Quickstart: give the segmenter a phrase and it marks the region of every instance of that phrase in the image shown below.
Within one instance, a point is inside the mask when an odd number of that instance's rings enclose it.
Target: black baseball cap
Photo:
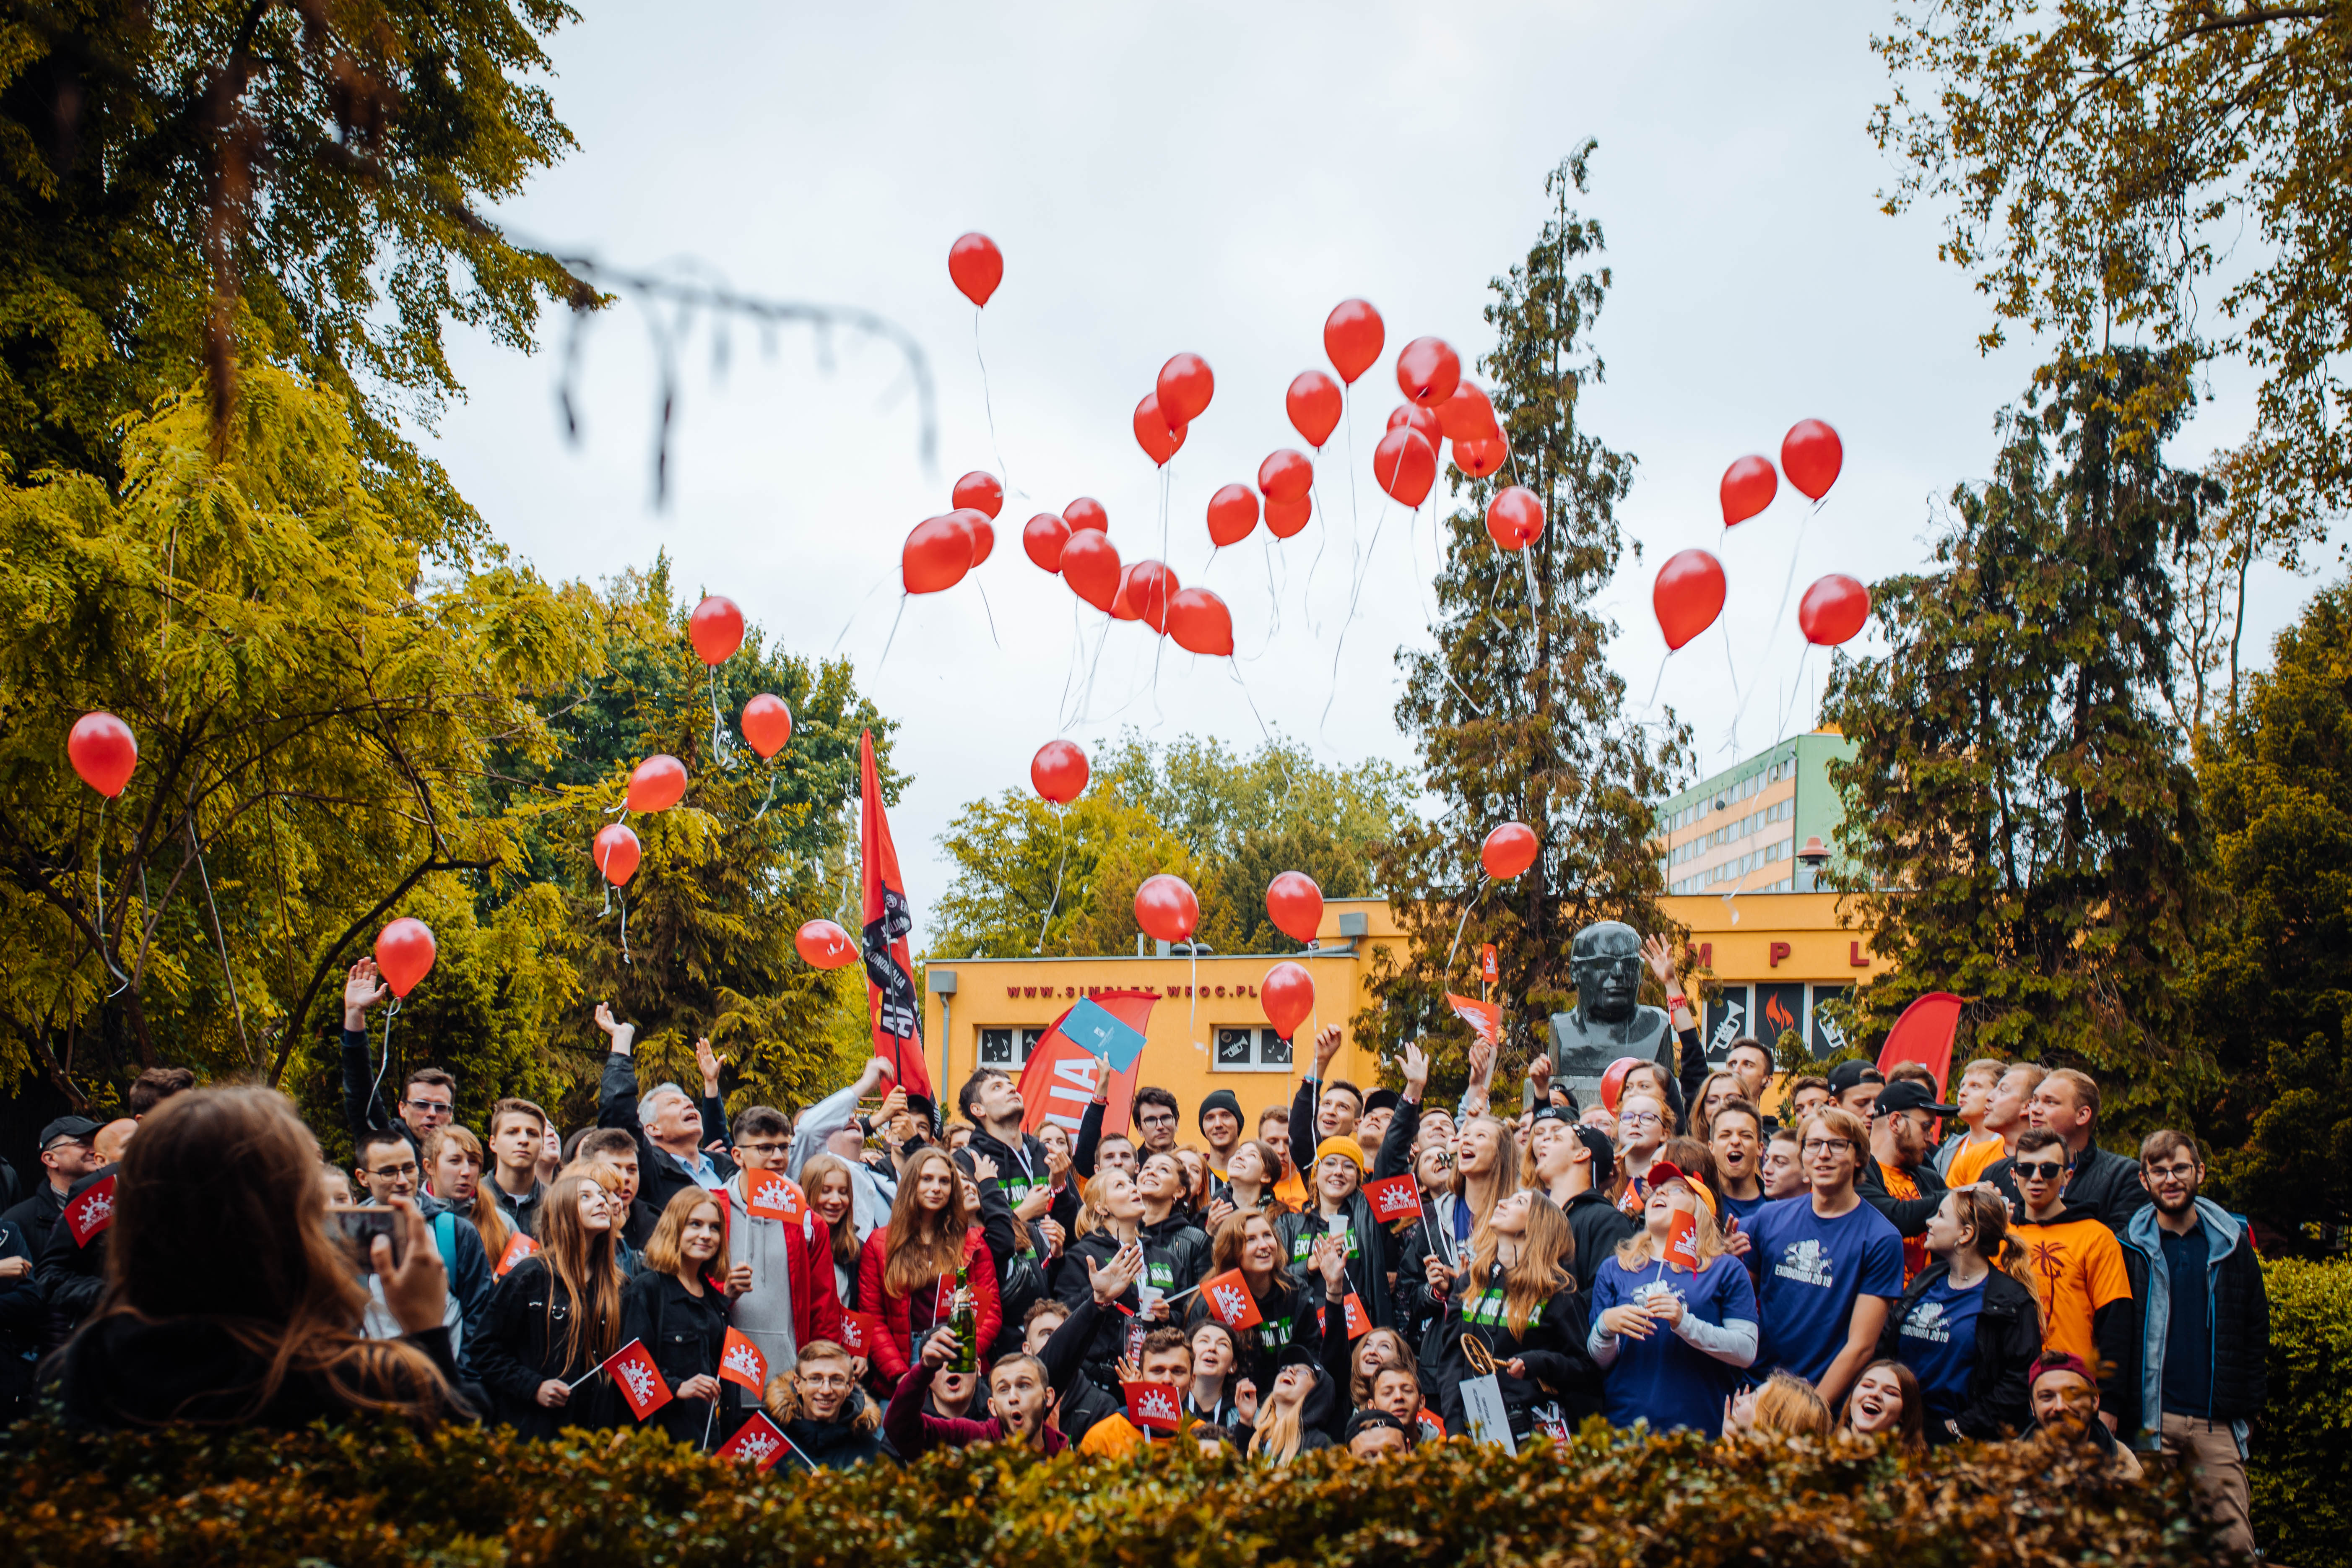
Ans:
[[[1882,1112],[1919,1110],[1942,1117],[1958,1116],[1959,1109],[1955,1105],[1937,1103],[1927,1087],[1912,1079],[1903,1079],[1888,1082],[1876,1098],[1876,1110]]]
[[[68,1115],[52,1121],[40,1131],[38,1141],[38,1150],[45,1152],[58,1141],[89,1142],[101,1128],[101,1124],[86,1117]]]
[[[1346,1424],[1342,1438],[1343,1446],[1351,1443],[1354,1437],[1366,1430],[1385,1429],[1396,1431],[1411,1441],[1413,1435],[1402,1421],[1384,1410],[1364,1406],[1354,1411]]]
[[[1395,1089],[1383,1087],[1372,1089],[1365,1097],[1363,1110],[1367,1112],[1382,1110],[1393,1110],[1401,1101],[1401,1093]]]
[[[1884,1075],[1872,1062],[1863,1058],[1853,1058],[1836,1063],[1828,1072],[1827,1080],[1833,1095],[1840,1097],[1851,1089],[1871,1081],[1885,1082]]]

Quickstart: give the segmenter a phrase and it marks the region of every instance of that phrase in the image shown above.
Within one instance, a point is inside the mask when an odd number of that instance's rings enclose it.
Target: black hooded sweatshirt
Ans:
[[[782,1423],[785,1436],[813,1462],[821,1468],[842,1469],[888,1456],[877,1424],[860,1425],[859,1417],[874,1406],[863,1390],[854,1388],[833,1421],[819,1421],[804,1415]]]
[[[111,1430],[184,1424],[297,1429],[320,1418],[334,1422],[358,1413],[318,1373],[289,1373],[257,1415],[243,1413],[267,1370],[268,1362],[212,1320],[192,1317],[149,1321],[125,1312],[95,1319],[60,1355],[64,1413],[68,1425],[83,1429]],[[453,1389],[458,1378],[446,1327],[436,1326],[404,1341],[425,1353]],[[470,1418],[472,1413],[453,1400],[446,1414]],[[393,1393],[362,1385],[364,1392]]]

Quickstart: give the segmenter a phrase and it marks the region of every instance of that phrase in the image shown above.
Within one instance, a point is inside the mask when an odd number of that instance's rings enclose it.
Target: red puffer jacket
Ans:
[[[910,1298],[889,1294],[885,1290],[888,1227],[873,1230],[864,1246],[859,1270],[859,1310],[881,1317],[885,1331],[870,1351],[871,1364],[895,1388],[914,1360],[911,1347],[913,1332],[945,1321],[953,1289],[952,1276],[943,1275]],[[963,1256],[977,1319],[978,1342],[983,1360],[1002,1328],[1002,1314],[992,1256],[976,1224],[966,1232]]]

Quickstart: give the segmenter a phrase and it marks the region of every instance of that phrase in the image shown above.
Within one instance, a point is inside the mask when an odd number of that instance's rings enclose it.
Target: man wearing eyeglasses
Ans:
[[[455,1079],[446,1070],[427,1066],[408,1072],[396,1101],[397,1120],[386,1114],[379,1081],[385,1068],[371,1067],[367,1014],[390,995],[373,958],[363,958],[349,969],[344,994],[341,1041],[342,1085],[346,1122],[355,1141],[376,1131],[393,1131],[404,1138],[418,1159],[426,1136],[448,1123],[454,1111]]]
[[[2214,1513],[2225,1543],[2242,1558],[2253,1553],[2244,1458],[2249,1422],[2264,1407],[2270,1330],[2263,1279],[2248,1225],[2199,1194],[2206,1171],[2196,1142],[2179,1131],[2152,1132],[2141,1144],[2138,1165],[2150,1204],[2133,1215],[2126,1228],[2123,1255],[2141,1307],[2140,1418],[2132,1447],[2188,1467]]]
[[[358,1138],[355,1187],[363,1192],[362,1207],[388,1206],[394,1196],[411,1201],[425,1218],[447,1271],[452,1352],[463,1374],[472,1377],[469,1351],[485,1321],[495,1283],[485,1245],[473,1223],[423,1190],[423,1169],[404,1129],[386,1128],[364,1133]],[[372,1277],[365,1333],[373,1338],[398,1338],[404,1331],[382,1300],[381,1286]]]
[[[1811,1382],[1833,1409],[1873,1356],[1891,1304],[1904,1294],[1902,1240],[1895,1226],[1862,1198],[1854,1184],[1863,1161],[1869,1157],[1869,1133],[1860,1117],[1831,1105],[1806,1118],[1798,1127],[1800,1154],[1810,1189],[1806,1194],[1765,1204],[1751,1222],[1750,1268],[1756,1274],[1761,1339],[1757,1373],[1781,1367]]]
[[[2011,1234],[2024,1252],[2041,1305],[2044,1350],[2079,1357],[2100,1372],[2101,1415],[2111,1432],[2126,1430],[2137,1409],[2134,1295],[2120,1246],[2093,1205],[2068,1197],[2069,1175],[2074,1162],[2065,1137],[2052,1128],[2029,1129],[2020,1135],[2010,1166],[2021,1213]]]

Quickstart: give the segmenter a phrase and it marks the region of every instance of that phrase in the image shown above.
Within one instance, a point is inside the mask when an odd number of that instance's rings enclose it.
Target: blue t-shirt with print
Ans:
[[[1660,1324],[1644,1339],[1619,1335],[1617,1358],[1605,1373],[1602,1409],[1612,1425],[1625,1428],[1644,1418],[1657,1431],[1685,1427],[1718,1436],[1725,1400],[1739,1382],[1739,1371],[1692,1346],[1669,1326]],[[1662,1291],[1679,1295],[1689,1317],[1718,1327],[1734,1321],[1757,1321],[1756,1296],[1748,1272],[1738,1258],[1725,1253],[1709,1261],[1696,1276],[1684,1268],[1654,1264],[1630,1270],[1612,1255],[1595,1273],[1590,1312],[1592,1322],[1612,1306],[1637,1304]]]
[[[1975,1360],[1978,1318],[1984,1300],[1983,1280],[1966,1289],[1954,1289],[1947,1277],[1925,1289],[1897,1327],[1896,1358],[1913,1371],[1922,1388],[1927,1429],[1937,1432],[1966,1405],[1969,1378]]]
[[[1756,1215],[1771,1200],[1767,1197],[1759,1185],[1758,1195],[1751,1199],[1737,1199],[1727,1193],[1717,1194],[1718,1202],[1725,1215],[1738,1222],[1738,1230],[1744,1232],[1750,1230]],[[1727,1232],[1732,1227],[1725,1226]]]
[[[1899,1300],[1905,1284],[1902,1238],[1893,1225],[1865,1201],[1832,1219],[1818,1216],[1810,1193],[1765,1204],[1749,1226],[1762,1335],[1757,1373],[1781,1367],[1817,1384],[1847,1344],[1853,1305],[1864,1295]]]

